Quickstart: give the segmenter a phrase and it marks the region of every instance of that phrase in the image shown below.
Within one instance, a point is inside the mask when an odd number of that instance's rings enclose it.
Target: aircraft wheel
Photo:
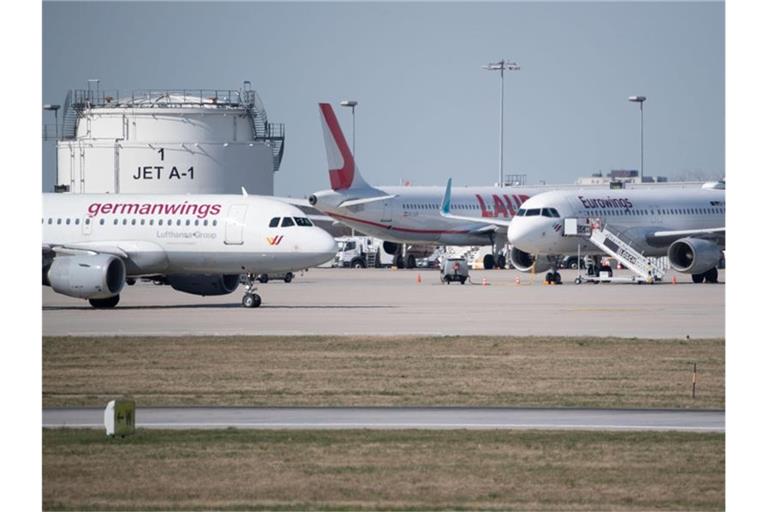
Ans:
[[[483,267],[485,270],[489,270],[494,268],[494,264],[495,264],[493,255],[489,254],[486,254],[483,259]]]
[[[402,256],[400,254],[396,259],[396,267],[399,269],[401,269],[405,267],[404,260]]]
[[[257,294],[248,293],[243,296],[242,305],[247,308],[255,308],[260,306],[261,302],[261,297]]]
[[[503,255],[499,255],[497,258],[496,263],[498,268],[500,269],[504,269],[506,264],[506,260],[504,256]]]
[[[412,255],[408,255],[406,262],[406,267],[410,269],[415,268],[416,266],[416,260],[415,256],[411,254]]]
[[[119,294],[112,297],[107,298],[103,299],[88,299],[91,306],[98,309],[105,309],[114,308],[118,303],[120,298]]]
[[[705,282],[712,283],[717,283],[718,281],[718,271],[716,267],[714,267],[708,271],[703,274],[703,275]]]
[[[292,272],[285,273],[284,280],[286,283],[290,283],[292,280],[294,276]]]
[[[555,272],[553,277],[554,279],[554,283],[560,285],[558,284],[562,284],[562,280],[561,276],[559,272]]]
[[[704,279],[705,274],[692,274],[692,281],[695,283],[701,283],[705,280]]]

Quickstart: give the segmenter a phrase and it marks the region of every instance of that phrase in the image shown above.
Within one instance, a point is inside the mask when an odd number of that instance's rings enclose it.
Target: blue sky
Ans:
[[[480,67],[503,57],[517,61],[522,70],[505,75],[505,173],[527,173],[529,183],[572,183],[577,177],[617,168],[639,168],[639,108],[626,97],[645,94],[645,174],[684,178],[717,178],[724,175],[725,87],[724,4],[719,2],[648,3],[608,2],[529,3],[521,2],[465,3],[208,3],[79,3],[47,2],[43,4],[43,103],[62,103],[68,89],[86,87],[88,78],[99,78],[104,89],[183,88],[239,88],[243,80],[250,80],[263,100],[271,120],[286,124],[286,154],[275,180],[275,194],[301,196],[329,187],[317,103],[326,100],[335,105],[343,127],[351,139],[351,112],[337,106],[342,99],[357,99],[357,163],[370,183],[392,186],[405,179],[420,184],[443,184],[451,176],[457,184],[491,185],[498,177],[499,76]],[[44,146],[43,188],[48,191],[54,182],[53,149]]]

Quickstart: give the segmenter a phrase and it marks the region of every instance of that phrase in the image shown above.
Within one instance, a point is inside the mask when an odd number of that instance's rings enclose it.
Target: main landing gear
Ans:
[[[250,273],[246,275],[246,279],[247,287],[244,295],[242,301],[242,305],[247,308],[255,308],[260,306],[262,301],[260,296],[255,293],[255,283],[257,279],[257,275]]]
[[[694,283],[700,283],[704,282],[711,283],[718,283],[718,271],[716,267],[713,268],[703,273],[697,274],[692,274],[692,279]]]

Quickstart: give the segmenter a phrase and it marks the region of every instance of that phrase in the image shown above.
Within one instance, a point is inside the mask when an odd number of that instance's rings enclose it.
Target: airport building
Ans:
[[[98,81],[90,80],[88,90],[70,90],[62,107],[47,105],[56,115],[55,130],[45,127],[44,138],[57,142],[57,177],[55,190],[59,192],[90,193],[239,193],[243,186],[252,194],[273,195],[274,173],[278,171],[283,157],[285,134],[283,124],[270,122],[262,102],[247,80],[239,90],[205,90],[201,89],[110,91],[100,89]]]

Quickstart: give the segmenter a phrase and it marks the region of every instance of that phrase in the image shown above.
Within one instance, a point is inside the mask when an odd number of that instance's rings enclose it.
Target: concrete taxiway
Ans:
[[[394,335],[417,334],[444,335],[524,335],[603,336],[663,338],[719,338],[725,335],[725,284],[694,284],[687,275],[668,273],[663,282],[651,285],[623,284],[574,284],[575,270],[562,271],[564,285],[543,285],[543,274],[534,276],[508,270],[471,271],[472,283],[443,285],[436,270],[340,269],[312,269],[290,283],[272,282],[258,286],[264,304],[256,309],[241,308],[242,289],[225,296],[201,297],[178,292],[167,286],[139,283],[125,288],[115,310],[94,310],[85,301],[56,294],[49,287],[43,287],[43,335],[292,335],[315,334]],[[725,281],[725,271],[720,271],[720,280]]]
[[[136,426],[141,428],[184,429],[246,428],[251,429],[526,429],[591,430],[682,431],[725,432],[725,411],[601,409],[460,408],[447,407],[429,408],[369,408],[365,407],[293,408],[179,407],[175,408],[136,408]],[[43,408],[43,427],[103,428],[103,409],[91,408]]]

